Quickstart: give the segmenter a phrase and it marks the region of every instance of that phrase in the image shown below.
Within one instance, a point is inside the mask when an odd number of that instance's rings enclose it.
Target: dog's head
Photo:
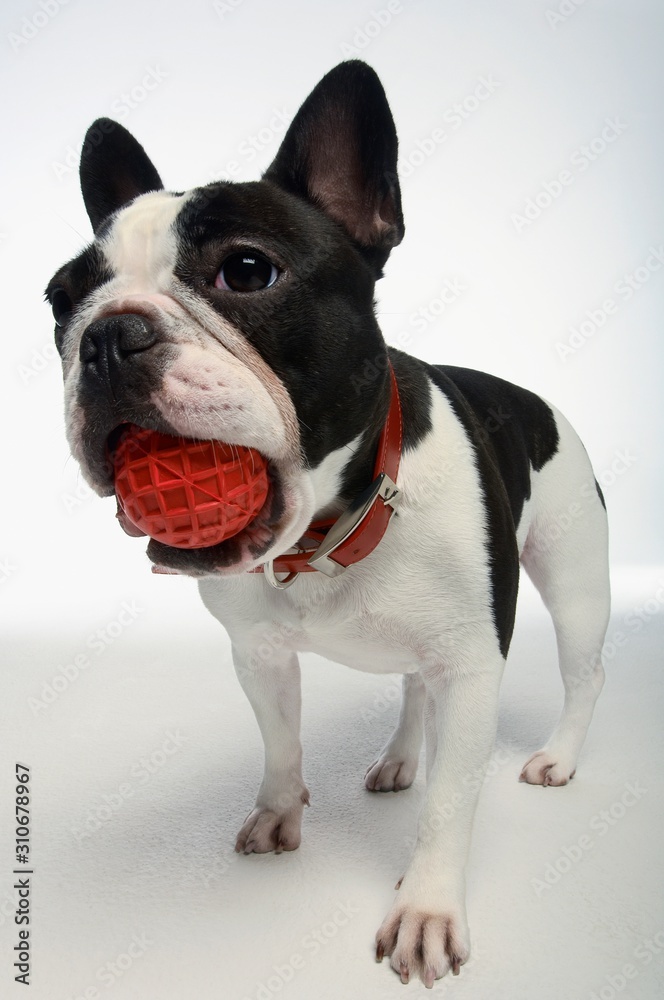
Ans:
[[[354,61],[338,65],[317,86],[295,117],[273,162],[259,182],[215,183],[183,193],[165,192],[158,173],[141,146],[121,125],[102,118],[88,130],[81,159],[81,185],[95,240],[55,274],[46,289],[56,322],[55,337],[63,363],[67,433],[70,446],[92,488],[100,495],[114,494],[112,450],[125,423],[191,438],[210,439],[256,448],[269,460],[270,494],[261,515],[242,533],[207,549],[181,550],[151,540],[147,552],[154,562],[193,574],[244,572],[294,546],[315,515],[332,508],[371,467],[371,453],[387,407],[385,347],[373,313],[373,288],[391,249],[404,235],[396,167],[397,141],[393,122],[380,81],[367,65]],[[379,375],[358,393],[351,379],[370,359]]]

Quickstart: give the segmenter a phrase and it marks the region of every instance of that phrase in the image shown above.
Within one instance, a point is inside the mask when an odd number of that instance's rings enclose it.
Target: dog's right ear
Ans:
[[[163,184],[154,166],[141,145],[123,126],[107,118],[100,118],[93,123],[87,131],[83,146],[80,163],[80,181],[85,206],[95,233],[106,217],[141,194],[163,189]]]

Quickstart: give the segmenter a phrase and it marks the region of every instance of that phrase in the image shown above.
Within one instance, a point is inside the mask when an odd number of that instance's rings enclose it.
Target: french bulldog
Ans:
[[[425,737],[427,785],[414,848],[392,906],[376,935],[376,958],[387,956],[403,983],[418,975],[427,987],[469,958],[465,871],[479,782],[466,780],[486,767],[495,739],[499,688],[513,630],[520,563],[538,588],[555,625],[565,697],[562,715],[549,740],[526,760],[520,779],[532,785],[563,786],[572,778],[604,677],[601,654],[609,613],[607,521],[603,497],[583,445],[563,415],[536,395],[491,375],[456,367],[430,365],[385,344],[374,314],[374,285],[405,232],[397,173],[397,135],[384,90],[368,64],[349,60],[327,74],[303,103],[262,180],[245,183],[217,182],[183,192],[167,192],[146,152],[122,125],[100,118],[87,133],[80,164],[82,194],[94,233],[93,241],[54,275],[47,288],[63,370],[68,441],[88,483],[101,497],[114,495],[113,450],[127,423],[185,438],[212,440],[257,449],[268,462],[269,492],[264,506],[245,529],[216,545],[187,550],[150,539],[146,552],[157,570],[196,576],[203,602],[229,633],[237,675],[255,712],[265,745],[265,769],[255,805],[238,833],[236,849],[245,854],[297,849],[309,794],[302,775],[299,651],[312,651],[363,671],[403,675],[403,701],[396,730],[365,774],[368,791],[398,791],[412,784]],[[130,533],[138,533],[120,510],[120,520]]]

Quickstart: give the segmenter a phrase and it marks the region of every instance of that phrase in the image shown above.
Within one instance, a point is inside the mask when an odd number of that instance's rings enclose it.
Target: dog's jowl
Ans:
[[[250,183],[214,183],[182,193],[168,193],[142,147],[123,127],[104,118],[93,124],[81,158],[81,185],[95,240],[55,274],[48,287],[63,367],[68,440],[88,482],[102,496],[114,495],[113,450],[128,425],[258,450],[267,462],[269,487],[265,504],[242,531],[212,546],[184,549],[151,538],[146,550],[156,570],[197,576],[203,602],[229,632],[238,677],[252,705],[265,742],[265,772],[255,805],[238,834],[237,849],[245,854],[297,849],[308,791],[301,776],[299,651],[309,650],[366,671],[403,674],[403,704],[397,729],[365,775],[369,791],[398,791],[414,782],[423,736],[426,740],[427,789],[412,857],[376,939],[377,958],[387,955],[403,982],[418,975],[427,985],[466,962],[470,947],[464,897],[465,865],[479,782],[467,782],[487,765],[495,735],[499,686],[513,628],[520,562],[538,588],[555,624],[565,696],[561,719],[547,743],[526,761],[520,778],[531,785],[564,785],[572,778],[602,682],[601,650],[609,613],[607,525],[603,501],[584,448],[563,415],[536,396],[496,377],[465,369],[429,365],[385,345],[373,312],[374,285],[404,230],[397,174],[397,138],[382,86],[369,66],[352,60],[329,72],[303,104],[263,179]],[[120,522],[131,533],[140,533],[120,511]]]

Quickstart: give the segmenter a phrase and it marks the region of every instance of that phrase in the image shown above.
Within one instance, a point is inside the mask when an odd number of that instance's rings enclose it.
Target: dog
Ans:
[[[457,367],[431,366],[385,344],[374,314],[374,285],[405,232],[397,174],[397,135],[382,84],[370,66],[355,60],[340,64],[321,80],[296,114],[271,165],[258,182],[210,184],[184,192],[167,192],[145,150],[120,124],[100,118],[87,133],[79,166],[83,198],[94,232],[94,241],[56,273],[47,287],[63,369],[68,443],[90,486],[101,496],[114,495],[112,454],[127,423],[187,438],[214,440],[257,449],[268,461],[269,491],[265,505],[243,532],[210,547],[183,550],[151,539],[146,550],[156,570],[196,576],[203,603],[229,632],[237,675],[256,715],[265,745],[265,770],[254,807],[239,832],[235,849],[246,854],[297,849],[308,791],[301,772],[299,651],[310,651],[368,672],[403,674],[403,700],[397,728],[365,775],[369,791],[399,791],[413,782],[425,736],[427,784],[414,851],[376,938],[376,959],[386,956],[404,983],[418,975],[428,988],[449,971],[456,975],[470,953],[463,883],[478,790],[463,778],[483,773],[496,733],[499,686],[513,631],[520,563],[538,588],[555,626],[565,697],[561,718],[548,742],[525,762],[521,781],[559,787],[572,779],[604,676],[600,655],[610,612],[605,502],[583,445],[563,415],[542,399],[497,377]],[[137,534],[120,510],[122,526]]]

